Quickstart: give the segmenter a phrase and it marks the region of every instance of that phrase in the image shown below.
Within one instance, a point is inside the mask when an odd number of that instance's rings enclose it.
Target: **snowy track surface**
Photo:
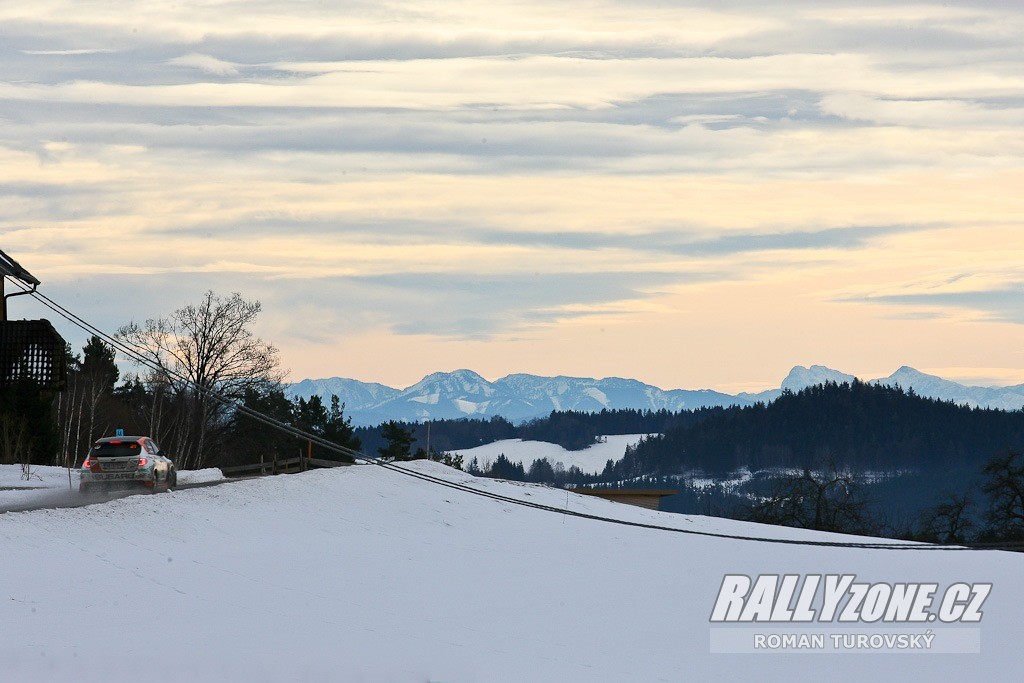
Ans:
[[[0,465],[0,513],[62,507],[76,507],[103,502],[111,499],[146,493],[142,488],[102,493],[91,493],[84,496],[78,492],[79,472],[77,468],[70,471],[65,468],[46,466],[33,466],[29,478],[25,480],[20,465]],[[221,471],[215,467],[199,470],[185,470],[178,473],[178,490],[221,483],[227,481]]]
[[[1024,555],[996,552],[923,552],[787,546],[700,537],[609,524],[516,506],[446,488],[369,465],[235,482],[153,496],[133,496],[89,507],[0,514],[0,679],[7,681],[298,681],[609,682],[745,680],[912,681],[944,680],[955,670],[972,680],[1018,681]],[[725,573],[856,573],[859,581],[992,581],[995,587],[984,609],[981,655],[809,654],[710,655],[708,617]],[[526,500],[619,518],[708,531],[812,539],[841,538],[723,520],[652,512],[535,486],[477,479],[421,460],[406,466]]]

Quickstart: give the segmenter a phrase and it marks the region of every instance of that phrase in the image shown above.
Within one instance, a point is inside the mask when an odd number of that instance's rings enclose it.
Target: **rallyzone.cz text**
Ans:
[[[983,614],[981,609],[992,588],[992,583],[953,583],[940,594],[938,583],[857,583],[855,575],[783,575],[765,574],[753,579],[746,575],[725,575],[710,619],[711,623],[738,623],[771,622],[794,623],[827,622],[894,623],[961,622],[976,623],[981,621]]]

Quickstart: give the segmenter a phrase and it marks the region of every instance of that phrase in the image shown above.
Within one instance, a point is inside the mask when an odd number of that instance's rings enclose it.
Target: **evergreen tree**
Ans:
[[[232,414],[229,430],[231,436],[227,450],[232,464],[251,464],[295,457],[302,447],[301,442],[293,436],[285,433],[273,426],[257,420],[238,410]],[[246,407],[283,423],[290,424],[293,420],[293,404],[285,395],[283,388],[278,385],[261,388],[250,387],[245,390],[241,402]]]
[[[512,463],[502,452],[495,460],[485,475],[487,477],[517,481],[526,481],[526,476],[522,463]]]
[[[330,407],[328,411],[323,435],[325,439],[337,445],[356,451],[361,449],[361,440],[356,435],[351,423],[351,418],[346,418],[344,414],[345,404],[341,403],[337,395],[332,395]],[[325,453],[322,457],[335,460],[351,460],[352,458],[338,453],[324,449]]]
[[[336,445],[356,451],[360,450],[361,442],[351,424],[351,419],[344,417],[344,406],[336,395],[332,395],[329,409],[325,407],[319,395],[313,395],[307,400],[301,397],[297,398],[294,405],[295,420],[294,425],[303,430],[314,434]],[[317,458],[352,462],[352,457],[314,443],[312,447],[313,455]]]
[[[305,431],[321,436],[325,430],[328,417],[328,413],[319,395],[313,395],[308,400],[301,397],[295,398],[294,415],[294,422],[295,426]]]
[[[553,483],[555,480],[555,474],[554,469],[547,458],[533,460],[525,480],[536,483]]]
[[[108,396],[112,395],[120,373],[115,361],[115,349],[93,334],[83,348],[83,354],[80,366],[80,373],[95,385],[102,394]]]
[[[411,446],[414,440],[413,434],[401,424],[393,420],[381,425],[382,436],[388,443],[378,449],[379,455],[384,459],[390,461],[403,461],[411,459]]]

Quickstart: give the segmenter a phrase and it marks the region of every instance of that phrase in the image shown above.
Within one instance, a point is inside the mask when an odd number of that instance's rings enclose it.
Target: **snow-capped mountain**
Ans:
[[[779,389],[772,389],[755,393],[741,393],[736,396],[748,402],[769,402],[779,397],[783,391],[798,392],[806,388],[830,382],[838,383],[851,382],[856,378],[852,375],[846,374],[821,365],[813,365],[809,367],[795,366],[782,382]]]
[[[429,419],[493,415],[497,414],[490,410],[492,401],[497,393],[495,386],[474,371],[462,369],[449,373],[438,372],[431,374],[389,399],[375,406],[373,411],[387,415],[387,419],[418,421]]]
[[[856,379],[854,375],[843,373],[821,365],[813,365],[808,368],[801,366],[794,367],[783,381],[780,389],[796,392],[808,387],[832,382],[841,384],[852,382]]]
[[[729,405],[735,402],[735,397],[710,390],[678,390],[666,391],[633,379],[615,378],[595,379],[560,376],[547,377],[524,374],[513,374],[498,380],[494,383],[533,412],[547,413],[553,410],[572,410],[584,412],[595,412],[604,409],[628,408],[658,410],[663,409],[674,410],[716,405]]]
[[[600,379],[568,377],[545,377],[526,374],[514,374],[491,382],[471,370],[463,369],[448,373],[434,373],[402,391],[376,384],[361,390],[359,381],[340,378],[305,380],[289,387],[289,395],[308,397],[316,393],[326,401],[335,393],[346,405],[346,412],[356,425],[374,425],[389,420],[421,421],[429,419],[472,417],[485,418],[500,414],[514,423],[546,415],[553,410],[573,410],[587,412],[627,408],[676,411],[681,409],[751,403],[747,399],[709,390],[664,390],[632,379],[612,378]]]
[[[821,365],[795,366],[782,382],[780,388],[757,393],[728,394],[710,390],[665,390],[633,379],[615,378],[546,377],[527,374],[513,374],[491,382],[470,369],[434,373],[404,390],[342,378],[304,380],[289,387],[289,395],[308,397],[315,394],[327,401],[336,393],[346,406],[346,413],[356,425],[375,425],[390,420],[417,421],[468,417],[483,418],[499,415],[516,423],[545,415],[553,410],[595,412],[605,409],[677,410],[732,405],[747,405],[774,400],[785,390],[795,391],[827,382],[851,382],[856,377]],[[966,386],[903,366],[890,376],[871,382],[915,390],[918,395],[974,406],[1013,410],[1024,408],[1024,385],[1000,388]]]
[[[313,395],[319,395],[327,405],[332,394],[338,396],[340,400],[350,409],[363,406],[370,406],[384,402],[402,393],[396,389],[377,383],[366,383],[356,380],[337,377],[321,379],[305,379],[289,386],[289,394],[296,397],[301,396],[307,398]]]
[[[927,374],[904,365],[888,377],[874,380],[873,384],[899,386],[906,390],[912,389],[919,395],[976,407],[994,408],[1004,410],[1017,410],[1024,407],[1024,385],[1005,387],[989,387],[967,386],[932,375]]]

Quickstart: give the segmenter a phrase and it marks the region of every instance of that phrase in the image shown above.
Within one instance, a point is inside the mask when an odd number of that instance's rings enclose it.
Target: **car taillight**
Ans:
[[[82,468],[85,469],[90,469],[91,465],[91,460],[87,457],[82,464]]]
[[[141,456],[138,460],[138,467],[145,467],[148,461],[147,458]]]

